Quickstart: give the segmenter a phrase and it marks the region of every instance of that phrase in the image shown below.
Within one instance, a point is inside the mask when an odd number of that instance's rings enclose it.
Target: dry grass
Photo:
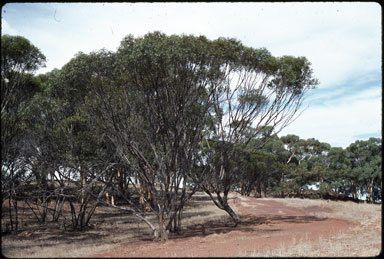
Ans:
[[[318,241],[314,242],[304,238],[299,240],[291,239],[293,245],[280,245],[280,247],[268,250],[260,251],[255,251],[250,254],[242,254],[242,256],[259,257],[365,257],[378,256],[381,251],[380,243],[376,245],[371,243],[370,233],[364,234],[360,236],[355,235],[351,236],[351,232],[349,231],[344,233],[340,233],[330,237],[322,238],[320,237]],[[359,234],[358,229],[354,229],[354,234]],[[377,242],[379,241],[375,240],[373,241]]]
[[[182,222],[184,227],[197,224],[202,224],[205,222],[215,220],[220,220],[224,218],[228,217],[228,214],[224,211],[216,207],[207,194],[199,192],[193,196],[194,198],[186,205],[183,213],[183,217]]]
[[[320,238],[316,241],[312,241],[306,238],[298,240],[292,239],[290,243],[294,245],[287,245],[281,244],[280,247],[268,250],[256,251],[250,254],[242,254],[239,256],[262,257],[345,257],[376,256],[381,253],[382,242],[381,238],[382,234],[381,217],[382,206],[372,204],[335,201],[313,200],[307,200],[291,198],[289,199],[272,199],[282,202],[287,206],[304,209],[313,206],[317,206],[323,209],[323,211],[309,213],[314,216],[344,219],[354,222],[354,226],[343,232],[337,233],[331,236]]]
[[[27,237],[19,235],[8,235],[2,236],[2,253],[7,257],[26,258],[85,257],[93,254],[118,250],[123,245],[146,237],[151,238],[151,232],[146,225],[133,216],[110,208],[101,207],[97,210],[91,223],[96,223],[96,228],[82,232],[65,232],[59,229],[58,225],[53,224],[39,225],[30,223],[34,220],[26,209],[24,222],[28,224],[23,230],[33,229],[34,235]],[[351,202],[338,202],[332,201],[293,199],[271,199],[283,203],[287,206],[304,209],[315,206],[322,208],[323,210],[311,213],[313,216],[346,219],[355,223],[353,227],[328,237],[319,238],[316,242],[305,237],[298,239],[292,238],[291,242],[282,243],[279,247],[272,249],[239,254],[239,256],[264,257],[285,257],[300,256],[317,257],[360,256],[374,256],[379,254],[381,250],[381,205],[363,204],[358,204]],[[193,226],[206,223],[210,221],[228,219],[228,215],[214,205],[207,195],[203,193],[197,193],[192,201],[188,203],[183,214],[183,229]],[[212,234],[201,239],[214,238],[218,234]],[[171,253],[167,256],[177,256]]]
[[[147,225],[133,216],[112,208],[101,207],[96,210],[91,222],[96,225],[95,229],[91,229],[83,232],[65,232],[60,225],[51,223],[41,225],[33,223],[35,220],[29,209],[25,210],[24,221],[27,225],[23,227],[20,231],[28,230],[33,232],[33,236],[29,237],[21,235],[6,235],[1,237],[2,254],[7,257],[14,258],[39,258],[76,257],[85,257],[92,254],[115,250],[123,244],[140,240],[144,238],[151,239],[151,232]],[[220,220],[227,217],[226,213],[215,206],[208,196],[203,193],[197,193],[192,201],[186,205],[183,215],[182,227],[184,229],[189,226],[201,224],[214,220]],[[149,217],[155,223],[154,216]],[[6,215],[2,214],[5,220]]]

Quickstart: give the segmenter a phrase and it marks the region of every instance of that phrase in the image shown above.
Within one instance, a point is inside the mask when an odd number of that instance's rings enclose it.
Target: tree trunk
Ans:
[[[13,220],[12,211],[12,194],[11,194],[8,200],[9,212],[10,227],[11,227],[10,231],[13,232],[14,228]]]
[[[105,192],[105,195],[106,203],[111,204],[110,202],[109,193],[107,192]]]
[[[258,180],[256,180],[252,189],[251,188],[251,192],[253,188],[254,197],[256,198],[259,198],[260,196],[260,194],[258,188]]]
[[[164,222],[164,213],[162,209],[160,209],[158,217],[158,232],[157,241],[164,241],[168,240],[168,231],[165,227]]]
[[[319,182],[320,182],[319,187],[320,198],[323,199],[324,197],[323,193],[322,192],[321,190],[320,192],[321,188],[321,187],[323,183],[323,179],[321,176]]]
[[[224,210],[229,214],[236,226],[240,223],[240,219],[238,216],[232,209],[229,205],[228,202],[228,191],[226,191],[222,194],[224,195],[222,199],[218,192],[217,194],[218,200],[221,204],[223,209]]]
[[[127,179],[127,175],[125,171],[121,173],[121,192],[122,190],[121,194],[126,198],[129,199],[130,197],[129,187]]]
[[[115,199],[113,194],[111,197],[111,204],[114,205],[115,205]]]
[[[85,199],[86,185],[86,176],[84,172],[80,169],[81,185],[81,204],[83,204]]]
[[[370,182],[370,185],[368,189],[369,195],[369,202],[372,203],[373,203],[373,177]]]
[[[9,211],[10,221],[11,231],[13,232],[17,232],[18,228],[18,212],[17,203],[16,190],[14,174],[14,170],[12,167],[10,171],[11,179],[11,188],[9,198]],[[12,215],[12,205],[14,208],[14,215]]]
[[[240,218],[239,217],[232,209],[227,203],[225,206],[224,204],[224,207],[225,211],[229,214],[235,224],[236,227],[240,222]]]
[[[175,233],[180,234],[181,230],[181,226],[182,212],[182,208],[175,212],[175,213],[174,217],[171,222],[169,227],[168,225],[168,227],[172,233]]]
[[[264,185],[261,181],[259,184],[260,190],[260,196],[261,198],[265,198]]]
[[[148,212],[151,211],[152,199],[151,194],[150,187],[144,180],[140,180],[140,194],[139,203],[141,207],[144,212]]]
[[[240,220],[238,216],[227,203],[227,198],[228,192],[224,192],[224,194],[223,198],[221,197],[220,192],[216,192],[216,194],[218,201],[216,201],[211,192],[207,188],[203,187],[205,192],[209,195],[211,199],[218,208],[223,210],[227,212],[235,223],[235,225],[236,227],[239,222],[240,224]]]
[[[254,189],[254,197],[256,198],[260,198],[261,195],[260,194],[257,187],[257,184],[255,184]]]
[[[280,181],[280,188],[283,188],[284,178],[284,173],[282,173]],[[283,189],[281,189],[281,197],[284,198],[285,198],[285,195]]]

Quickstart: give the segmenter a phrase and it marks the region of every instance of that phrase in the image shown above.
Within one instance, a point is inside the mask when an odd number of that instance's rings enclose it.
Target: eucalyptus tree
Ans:
[[[350,194],[350,180],[349,174],[351,170],[351,165],[350,161],[348,157],[348,151],[340,147],[332,147],[329,151],[326,159],[323,159],[324,164],[321,171],[321,179],[319,188],[321,195],[325,194],[332,191],[338,194],[342,194],[346,195]]]
[[[1,40],[1,114],[21,101],[20,98],[25,97],[25,88],[23,93],[20,88],[23,84],[23,80],[26,74],[35,72],[39,68],[45,66],[46,58],[37,47],[31,44],[29,40],[21,36],[2,35]]]
[[[255,149],[259,148],[269,140],[268,136],[279,132],[297,117],[304,97],[308,90],[312,89],[319,83],[312,76],[312,70],[309,63],[305,57],[294,57],[290,56],[274,57],[265,49],[256,49],[244,46],[237,40],[220,38],[214,42],[219,56],[222,60],[219,69],[222,73],[219,91],[214,92],[214,100],[213,109],[211,113],[210,130],[205,138],[217,141],[221,144],[204,159],[210,174],[202,175],[202,188],[213,200],[217,199],[216,205],[227,212],[237,225],[239,219],[235,212],[231,209],[228,203],[228,195],[239,171],[239,165],[230,163],[230,161],[237,161],[237,149],[241,146],[245,146],[253,138],[268,128],[269,132]]]
[[[274,174],[278,171],[278,162],[275,155],[267,152],[264,150],[260,150],[252,152],[248,152],[244,151],[243,155],[240,157],[240,161],[236,161],[240,164],[238,179],[235,183],[239,185],[241,194],[249,196],[253,192],[255,197],[259,198],[260,197],[262,198],[266,196],[266,192],[272,179]]]
[[[382,170],[381,159],[381,139],[377,138],[370,138],[366,141],[358,140],[351,144],[346,149],[351,167],[350,173],[348,175],[351,183],[350,188],[352,194],[355,199],[357,199],[357,190],[362,194],[367,193],[367,199],[372,203],[377,200],[380,200],[382,185],[382,179],[381,174]]]
[[[199,155],[201,142],[212,107],[214,93],[218,91],[223,74],[220,68],[222,61],[217,54],[217,45],[205,37],[166,35],[155,31],[137,39],[130,35],[124,38],[115,56],[113,74],[96,77],[97,87],[88,100],[92,105],[95,114],[99,114],[100,124],[105,136],[113,142],[121,159],[135,172],[141,183],[146,185],[151,195],[151,200],[145,199],[151,210],[157,217],[157,225],[147,221],[156,239],[167,239],[169,231],[180,231],[182,210],[186,202],[191,198],[197,187],[196,183],[192,184],[191,191],[187,192],[187,179],[196,179],[195,175],[201,168],[196,159]]]
[[[88,97],[96,87],[96,77],[110,67],[109,59],[103,57],[110,53],[102,49],[99,54],[92,53],[88,54],[80,52],[59,70],[52,75],[48,85],[46,97],[48,103],[53,103],[55,111],[46,110],[44,106],[42,110],[49,115],[55,116],[52,132],[55,137],[54,145],[56,145],[59,168],[55,168],[55,176],[63,189],[67,189],[74,185],[78,188],[68,196],[61,192],[61,197],[68,197],[72,217],[71,224],[73,228],[82,229],[88,225],[93,214],[116,176],[116,171],[119,165],[114,149],[100,134],[99,130],[94,123],[97,119],[97,115],[89,113]],[[80,206],[75,206],[78,201]],[[46,115],[44,117],[51,118]]]
[[[319,165],[320,160],[321,162],[320,156],[326,156],[330,148],[329,144],[321,142],[313,138],[307,139],[301,139],[297,136],[293,135],[282,136],[281,139],[285,144],[286,150],[286,164],[288,165],[285,170],[282,171],[282,177],[281,182],[283,185],[287,185],[285,189],[290,192],[294,191],[297,195],[301,196],[303,190],[307,188],[308,185],[315,183],[318,181],[323,182],[323,177],[321,172],[323,168],[323,164]]]
[[[267,176],[265,184],[267,187],[267,192],[272,195],[280,197],[283,192],[284,186],[284,176],[288,170],[289,165],[286,163],[289,157],[289,153],[286,149],[284,142],[276,134],[262,147],[261,151],[273,156],[273,163],[266,174]]]
[[[48,88],[46,83],[54,72],[37,76],[36,79],[40,89],[30,100],[28,107],[25,108],[23,124],[25,128],[20,149],[24,166],[28,170],[30,179],[23,196],[24,201],[29,205],[32,210],[39,212],[34,214],[39,222],[45,222],[48,214],[48,205],[54,186],[54,180],[53,175],[59,164],[57,144],[57,137],[54,133],[55,124],[58,122],[60,102],[59,104],[52,98],[47,95]],[[52,180],[48,183],[49,178]]]
[[[23,112],[32,96],[39,90],[39,86],[32,74],[40,67],[44,66],[45,61],[45,57],[38,48],[31,44],[29,40],[20,36],[3,35],[1,38],[1,155],[2,171],[4,166],[9,168],[11,163],[15,162],[19,148],[17,145],[18,139],[22,134],[22,126]]]
[[[17,209],[17,202],[15,198],[18,182],[21,178],[25,176],[25,170],[21,159],[22,157],[20,152],[25,131],[25,127],[23,123],[25,108],[29,106],[29,101],[34,94],[39,91],[39,87],[33,74],[38,68],[44,66],[45,60],[45,56],[41,53],[39,49],[32,44],[26,38],[19,36],[2,35],[1,40],[1,159],[2,193],[2,198],[8,198],[9,204],[9,211],[11,230],[17,230],[18,226]],[[12,205],[16,212],[12,215]]]

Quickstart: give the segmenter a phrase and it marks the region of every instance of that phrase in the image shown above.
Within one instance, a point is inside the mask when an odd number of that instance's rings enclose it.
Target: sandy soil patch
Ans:
[[[241,215],[242,223],[235,228],[230,226],[230,222],[214,221],[204,223],[205,233],[203,233],[201,226],[192,226],[186,230],[183,237],[176,237],[166,242],[155,243],[151,242],[137,242],[126,244],[109,252],[90,255],[94,257],[215,257],[260,256],[308,256],[310,250],[317,252],[317,256],[325,255],[318,251],[328,250],[328,256],[344,256],[348,255],[347,251],[339,251],[342,246],[337,246],[340,237],[346,239],[345,235],[350,235],[354,238],[353,231],[362,227],[356,222],[356,218],[332,217],[334,208],[325,204],[307,203],[303,200],[285,204],[284,200],[274,199],[257,199],[249,197],[241,197],[234,193],[231,202],[237,212]],[[377,244],[372,244],[372,248],[377,247],[369,252],[359,251],[366,254],[377,255],[380,251],[381,243]],[[334,251],[329,251],[329,243],[333,244]],[[357,204],[358,207],[365,204]],[[338,216],[344,212],[339,212]]]

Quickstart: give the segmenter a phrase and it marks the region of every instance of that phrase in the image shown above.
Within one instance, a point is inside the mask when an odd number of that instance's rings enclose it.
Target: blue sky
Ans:
[[[10,3],[2,6],[2,34],[20,35],[26,37],[47,56],[47,66],[37,72],[44,73],[56,68],[60,68],[80,51],[87,53],[104,48],[115,51],[123,37],[129,34],[140,36],[152,31],[158,30],[168,34],[185,34],[204,35],[211,39],[222,37],[233,37],[241,41],[244,45],[256,48],[265,47],[275,56],[289,55],[304,56],[312,63],[314,75],[320,82],[318,88],[309,93],[303,106],[306,108],[299,118],[282,131],[279,135],[295,134],[305,139],[314,138],[335,146],[347,147],[351,142],[372,137],[381,137],[382,107],[382,97],[381,6],[375,2],[315,3],[256,3],[125,3],[105,4],[85,3],[81,4],[71,3]]]

